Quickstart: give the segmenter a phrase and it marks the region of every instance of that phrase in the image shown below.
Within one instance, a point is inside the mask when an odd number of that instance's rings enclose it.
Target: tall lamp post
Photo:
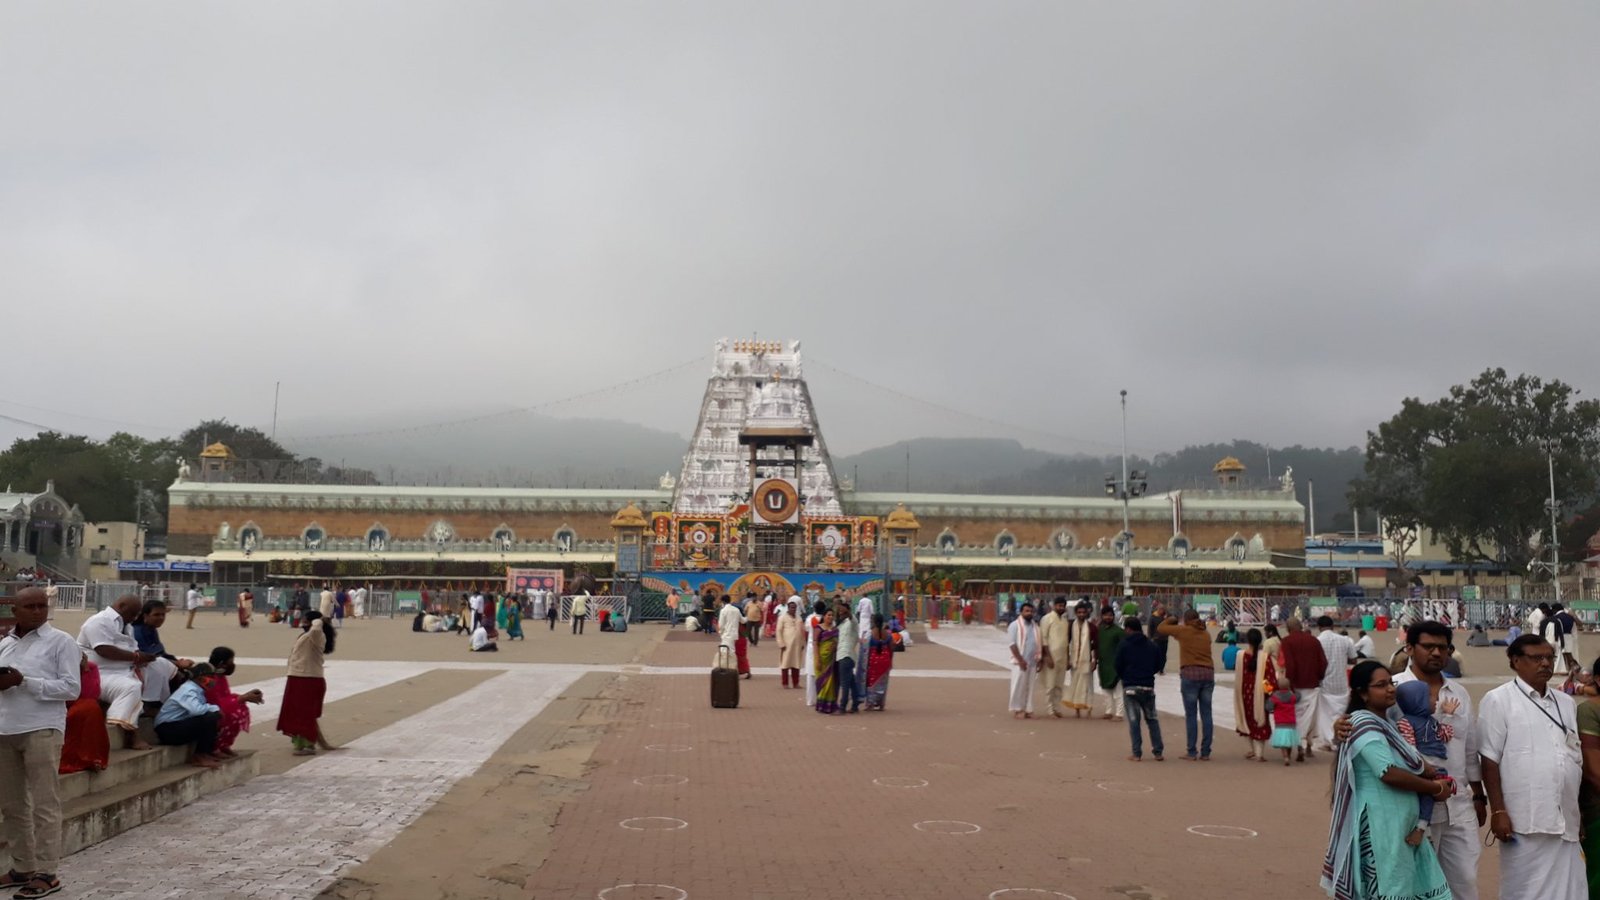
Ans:
[[[1109,474],[1105,478],[1105,489],[1107,496],[1119,498],[1122,502],[1123,512],[1123,530],[1114,544],[1122,560],[1123,592],[1125,600],[1132,598],[1131,576],[1132,572],[1131,556],[1133,536],[1131,530],[1129,500],[1144,494],[1147,488],[1147,478],[1145,473],[1136,470],[1130,473],[1128,466],[1127,443],[1127,390],[1120,391],[1122,428],[1121,479]]]

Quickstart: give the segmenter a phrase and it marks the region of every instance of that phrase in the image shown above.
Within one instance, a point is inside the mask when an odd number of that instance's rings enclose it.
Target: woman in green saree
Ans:
[[[825,714],[832,714],[840,711],[838,703],[840,684],[835,663],[838,649],[839,633],[834,611],[829,610],[824,613],[819,629],[817,640],[815,675],[816,681],[816,711]]]
[[[1438,779],[1436,771],[1401,736],[1385,715],[1395,701],[1395,688],[1388,668],[1370,659],[1357,664],[1350,674],[1349,737],[1340,747],[1335,770],[1334,803],[1329,843],[1323,864],[1321,885],[1335,900],[1366,900],[1377,897],[1387,900],[1448,900],[1452,896],[1431,844],[1425,840],[1413,847],[1405,841],[1419,819],[1418,795],[1432,795],[1441,801],[1453,791],[1453,781]]]

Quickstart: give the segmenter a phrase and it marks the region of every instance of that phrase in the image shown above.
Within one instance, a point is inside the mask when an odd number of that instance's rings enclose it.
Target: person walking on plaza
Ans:
[[[185,603],[187,614],[186,630],[193,630],[197,612],[201,607],[204,596],[195,583],[191,583],[186,594],[186,599]]]
[[[1272,723],[1267,719],[1265,697],[1267,692],[1266,683],[1275,680],[1277,673],[1262,651],[1263,642],[1262,631],[1251,627],[1245,634],[1245,649],[1238,656],[1234,696],[1235,731],[1250,742],[1250,751],[1244,759],[1267,762],[1267,743],[1271,737]]]
[[[720,644],[734,653],[737,660],[738,675],[750,679],[750,669],[747,645],[744,630],[744,617],[729,595],[723,594],[719,600],[719,622]]]
[[[1034,621],[1035,609],[1031,602],[1023,602],[1018,617],[1008,625],[1008,640],[1013,666],[1010,679],[1009,710],[1018,719],[1033,717],[1034,694],[1038,675],[1047,652],[1040,641],[1038,624]]]
[[[813,610],[804,620],[804,632],[807,640],[805,654],[805,676],[806,706],[815,706],[817,695],[817,685],[816,681],[818,641],[826,606],[821,599],[814,601]]]
[[[1155,704],[1155,678],[1161,663],[1161,652],[1145,633],[1137,617],[1129,616],[1124,621],[1124,638],[1119,646],[1114,664],[1125,698],[1125,705],[1131,745],[1130,761],[1139,762],[1142,757],[1141,721],[1147,723],[1153,759],[1163,761],[1164,746]]]
[[[319,599],[319,605],[318,610],[322,619],[330,623],[333,617],[336,601],[336,597],[331,581],[323,584]]]
[[[338,749],[325,740],[319,723],[326,691],[324,668],[326,655],[334,652],[336,633],[331,625],[316,611],[310,611],[289,654],[287,680],[276,730],[291,737],[295,755],[306,756],[315,755],[318,747],[327,750]]]
[[[805,644],[799,617],[799,598],[795,596],[790,598],[779,615],[776,627],[776,638],[780,652],[779,661],[783,688],[798,688],[802,686],[800,671],[803,659],[802,655]]]
[[[670,588],[665,600],[665,604],[669,619],[669,629],[675,629],[679,623],[679,611],[680,595],[676,588]],[[537,617],[537,592],[535,592],[535,617]]]
[[[1068,623],[1068,636],[1065,662],[1070,675],[1069,690],[1063,705],[1074,710],[1074,717],[1079,718],[1086,712],[1093,715],[1093,686],[1098,677],[1097,657],[1098,627],[1089,619],[1090,605],[1087,599],[1081,599],[1074,605],[1073,616]],[[1052,660],[1059,666],[1061,661],[1053,656]]]
[[[553,632],[558,618],[559,596],[553,592],[544,592],[545,596],[544,610],[543,613],[548,625],[548,630]]]
[[[1105,698],[1105,711],[1102,715],[1103,719],[1121,721],[1124,710],[1124,694],[1119,688],[1119,682],[1115,667],[1116,654],[1125,636],[1124,630],[1116,624],[1112,607],[1102,606],[1096,640],[1099,683]]]
[[[1069,618],[1067,614],[1067,599],[1061,595],[1054,599],[1051,611],[1043,616],[1037,626],[1039,638],[1042,647],[1039,692],[1043,694],[1052,717],[1063,718],[1061,709],[1069,664],[1068,641]]]
[[[839,632],[837,656],[837,664],[839,679],[839,707],[841,712],[858,713],[864,696],[864,684],[857,676],[858,667],[864,670],[864,660],[860,660],[860,644],[857,633],[857,623],[850,611],[848,604],[840,602],[835,612]]]
[[[1333,809],[1328,842],[1322,866],[1321,885],[1336,900],[1365,900],[1379,897],[1392,900],[1447,900],[1452,896],[1431,844],[1425,841],[1413,847],[1404,840],[1416,824],[1419,794],[1445,798],[1451,782],[1435,780],[1436,771],[1403,739],[1388,717],[1396,696],[1389,670],[1378,661],[1364,661],[1354,666],[1349,681],[1350,736],[1339,747],[1335,770]]]
[[[752,594],[744,610],[744,626],[749,646],[758,646],[764,620],[765,612],[762,602]]]
[[[779,604],[774,594],[770,590],[764,598],[763,605],[762,637],[769,639],[775,639],[776,633],[777,618],[779,611]]]
[[[508,640],[526,640],[523,631],[523,623],[525,604],[525,599],[517,595],[509,595],[505,598],[504,609],[505,628]]]
[[[1295,760],[1302,762],[1312,757],[1309,741],[1309,729],[1313,722],[1320,692],[1320,687],[1327,670],[1327,660],[1320,641],[1304,631],[1299,619],[1290,619],[1286,626],[1288,634],[1281,641],[1280,652],[1284,660],[1282,673],[1297,693],[1296,726],[1300,745]]]
[[[81,627],[77,639],[78,645],[100,669],[101,701],[107,704],[107,722],[122,731],[124,748],[139,750],[151,748],[138,735],[137,727],[142,706],[143,676],[141,669],[160,657],[139,651],[137,640],[128,630],[143,608],[137,596],[127,595],[120,598],[109,607],[88,618]]]
[[[590,595],[586,589],[573,597],[570,613],[572,618],[572,634],[581,636],[584,632],[584,624],[588,615],[588,606]]]
[[[867,709],[881,711],[885,709],[888,684],[893,665],[893,640],[885,625],[884,616],[874,614],[871,619],[872,626],[868,642],[865,667],[867,674],[866,683]]]
[[[366,601],[368,593],[367,588],[363,585],[358,585],[355,590],[351,592],[350,598],[351,602],[351,614],[354,619],[362,619],[366,617]]]
[[[0,878],[0,888],[13,890],[16,898],[46,897],[62,890],[56,873],[62,847],[62,813],[58,770],[61,760],[68,704],[78,699],[84,656],[72,637],[49,625],[50,601],[44,589],[29,586],[10,599],[15,621],[12,631],[0,641],[0,821],[13,863],[10,871]]]
[[[253,612],[253,594],[247,586],[239,592],[236,599],[236,611],[240,627],[249,627]]]
[[[1489,827],[1500,846],[1501,900],[1581,900],[1588,895],[1584,862],[1578,845],[1580,828],[1579,787],[1584,775],[1576,706],[1571,697],[1548,686],[1557,664],[1557,649],[1537,635],[1524,634],[1506,649],[1515,678],[1484,695],[1478,719],[1482,777],[1490,808]]]
[[[1318,630],[1317,641],[1321,645],[1325,659],[1325,670],[1318,687],[1319,693],[1316,716],[1316,730],[1309,735],[1319,750],[1332,750],[1334,720],[1344,714],[1349,699],[1348,668],[1357,658],[1354,642],[1347,636],[1336,631],[1331,616],[1323,615],[1316,620]]]
[[[1186,728],[1186,752],[1184,759],[1190,761],[1209,761],[1212,748],[1213,732],[1212,699],[1215,677],[1210,638],[1205,625],[1195,610],[1187,609],[1181,624],[1172,616],[1159,626],[1159,632],[1175,640],[1179,646],[1180,658],[1179,669]],[[1197,729],[1199,740],[1197,748]]]

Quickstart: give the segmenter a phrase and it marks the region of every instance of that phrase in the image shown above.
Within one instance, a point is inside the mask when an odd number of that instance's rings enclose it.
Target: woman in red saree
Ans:
[[[102,771],[108,766],[110,748],[105,715],[99,700],[101,687],[98,667],[84,656],[80,666],[81,688],[79,698],[68,709],[59,770],[61,775],[84,771]]]
[[[1266,762],[1267,741],[1271,738],[1272,724],[1265,712],[1263,680],[1275,680],[1276,671],[1270,656],[1263,651],[1263,636],[1260,630],[1252,628],[1245,635],[1247,647],[1239,654],[1235,686],[1235,710],[1236,732],[1250,741],[1251,750],[1244,758]]]
[[[215,755],[225,758],[236,756],[230,749],[239,734],[250,730],[251,714],[247,707],[249,703],[259,704],[264,701],[260,690],[252,690],[242,695],[233,693],[228,678],[236,671],[235,652],[229,647],[217,647],[210,653],[209,662],[217,672],[205,692],[206,701],[219,707],[221,713]]]
[[[887,689],[893,662],[894,641],[885,627],[885,621],[883,615],[875,614],[871,618],[872,630],[868,645],[866,667],[867,710],[884,710]]]
[[[291,737],[295,755],[306,756],[315,755],[318,747],[329,750],[337,749],[324,740],[319,724],[326,688],[324,673],[325,656],[334,650],[335,630],[315,609],[304,614],[302,634],[296,638],[288,660],[288,674],[284,697],[277,724],[278,731]]]

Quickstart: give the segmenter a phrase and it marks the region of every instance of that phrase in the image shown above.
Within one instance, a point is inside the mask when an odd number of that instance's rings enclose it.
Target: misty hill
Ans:
[[[987,493],[989,484],[1013,479],[1019,484],[1031,483],[1027,475],[1050,463],[1074,459],[1058,454],[1027,448],[1014,439],[964,438],[914,438],[848,456],[836,456],[833,463],[840,478],[854,478],[860,491],[903,491],[907,489],[908,455],[911,492]]]

